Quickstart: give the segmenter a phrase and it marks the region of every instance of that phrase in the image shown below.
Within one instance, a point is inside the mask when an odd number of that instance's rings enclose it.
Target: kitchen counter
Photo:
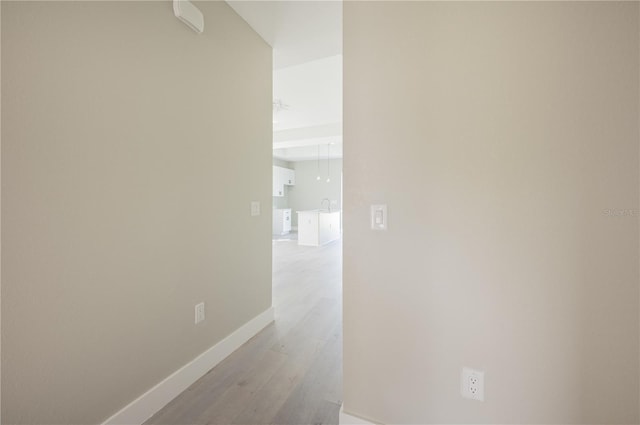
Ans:
[[[298,244],[306,246],[320,246],[340,238],[340,211],[318,210],[307,210],[305,211],[297,211],[298,217]]]

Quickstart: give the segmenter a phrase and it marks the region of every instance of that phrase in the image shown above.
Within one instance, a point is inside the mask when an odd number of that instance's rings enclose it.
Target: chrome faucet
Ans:
[[[321,210],[324,202],[325,201],[327,201],[327,210],[329,213],[331,209],[330,200],[328,198],[324,198],[321,202]]]

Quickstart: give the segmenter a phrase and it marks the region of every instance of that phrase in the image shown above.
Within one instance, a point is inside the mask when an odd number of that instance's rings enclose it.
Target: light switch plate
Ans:
[[[195,306],[195,324],[198,324],[205,320],[205,306],[204,302],[200,303]]]
[[[374,230],[386,230],[388,226],[387,204],[376,204],[371,206],[371,228]]]
[[[251,216],[259,216],[260,214],[260,202],[258,201],[252,201],[251,204]]]

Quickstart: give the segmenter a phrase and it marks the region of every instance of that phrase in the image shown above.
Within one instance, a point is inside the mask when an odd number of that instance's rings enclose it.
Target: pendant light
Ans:
[[[320,146],[318,143],[317,150],[317,181],[319,181],[321,180],[320,173]]]
[[[330,171],[329,154],[330,144],[327,144],[327,178],[326,182],[329,183],[330,181]]]

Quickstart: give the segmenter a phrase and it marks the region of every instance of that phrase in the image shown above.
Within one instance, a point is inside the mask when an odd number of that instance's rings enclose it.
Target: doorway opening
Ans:
[[[318,423],[337,423],[342,400],[342,123],[342,55],[328,57],[274,70],[273,103],[273,222],[272,253],[273,263],[272,290],[276,332],[282,336],[282,349],[289,355],[302,358],[303,363],[309,362],[310,368],[304,373],[303,382],[308,380],[315,394],[305,394],[305,410],[323,412]],[[299,390],[306,392],[304,382]]]
[[[286,355],[287,360],[276,375],[302,381],[290,382],[291,392],[270,423],[337,423],[342,399],[342,199],[342,1],[275,1],[253,2],[229,0],[226,2],[273,48],[273,129],[272,258],[273,264],[272,289],[275,320],[272,332],[279,342],[270,348]],[[289,371],[289,364],[297,370]]]
[[[320,247],[341,239],[342,228],[342,57],[339,54],[290,66],[274,69],[273,74],[273,209],[273,229],[274,251],[278,249],[278,242],[295,242],[302,247]]]

